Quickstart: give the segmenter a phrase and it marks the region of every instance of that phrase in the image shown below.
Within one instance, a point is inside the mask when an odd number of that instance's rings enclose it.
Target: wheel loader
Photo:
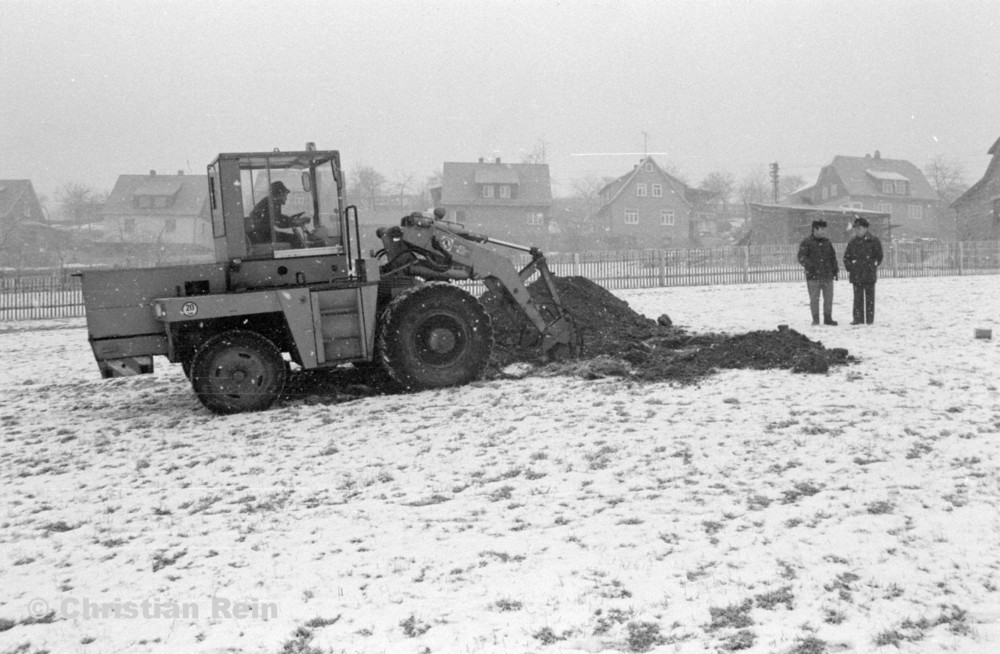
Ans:
[[[338,150],[318,150],[311,143],[303,150],[220,154],[207,167],[207,197],[215,250],[215,263],[83,272],[82,281],[88,337],[103,378],[152,373],[156,355],[181,365],[202,405],[216,414],[266,410],[281,396],[293,364],[303,370],[355,367],[399,390],[423,390],[465,384],[483,375],[494,347],[491,318],[478,300],[457,282],[477,279],[525,313],[541,358],[562,359],[579,355],[583,344],[571,315],[565,310],[543,254],[537,248],[509,243],[466,231],[462,225],[444,220],[444,212],[407,214],[398,224],[376,230],[382,247],[364,256],[356,206],[345,206],[345,184]],[[269,194],[279,181],[291,208],[301,209],[293,226],[272,220],[264,232],[252,221],[264,206],[277,218],[285,217]],[[520,271],[494,248],[508,248],[529,253],[532,261]],[[546,287],[545,300],[534,300],[526,285],[537,273]]]

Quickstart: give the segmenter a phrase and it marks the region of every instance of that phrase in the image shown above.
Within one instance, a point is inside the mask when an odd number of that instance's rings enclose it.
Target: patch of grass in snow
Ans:
[[[431,627],[427,624],[420,621],[415,616],[411,614],[407,619],[400,622],[399,625],[403,630],[404,635],[410,638],[416,638],[427,632]]]
[[[782,491],[783,498],[782,501],[783,504],[791,504],[803,497],[809,497],[821,492],[822,487],[816,485],[809,481],[795,483],[791,490]]]
[[[724,607],[709,607],[711,622],[706,628],[707,631],[712,632],[721,629],[743,629],[751,626],[755,623],[749,613],[753,605],[753,600],[747,599],[739,604],[734,604]]]
[[[653,622],[631,622],[626,626],[628,631],[627,642],[630,651],[635,652],[645,652],[660,644],[664,644],[666,640],[660,633],[660,624]]]
[[[313,633],[308,627],[300,626],[293,633],[292,638],[284,642],[277,654],[325,654],[320,648],[309,645],[313,638]]]
[[[520,611],[523,607],[523,603],[519,601],[506,598],[502,598],[490,604],[490,608],[499,612],[511,612]]]
[[[794,597],[789,586],[785,586],[775,590],[755,596],[754,601],[757,607],[768,610],[772,610],[780,604],[784,604],[788,610],[794,609]]]
[[[786,653],[788,654],[825,654],[828,650],[826,642],[814,636],[806,636],[808,637],[798,639],[793,648]]]
[[[738,651],[752,648],[756,640],[756,635],[751,629],[742,629],[726,637],[720,645],[720,649],[724,651]]]
[[[632,619],[635,612],[631,609],[610,608],[606,613],[601,609],[595,610],[595,626],[593,632],[594,635],[601,635],[606,633],[619,624],[624,624]]]
[[[894,506],[891,502],[885,501],[875,501],[867,505],[866,509],[869,514],[877,515],[890,514],[894,511]]]
[[[574,634],[573,630],[564,630],[561,635],[557,635],[554,630],[549,627],[545,627],[532,634],[532,637],[539,641],[544,645],[548,645],[567,639]]]

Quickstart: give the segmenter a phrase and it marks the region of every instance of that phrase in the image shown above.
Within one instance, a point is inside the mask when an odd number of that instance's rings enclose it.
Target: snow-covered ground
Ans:
[[[159,360],[156,375],[101,381],[80,320],[0,325],[0,434],[0,652],[598,652],[995,652],[1000,650],[1000,393],[1000,277],[881,280],[875,326],[850,327],[850,285],[837,284],[837,327],[810,327],[804,284],[698,287],[619,292],[637,310],[700,331],[742,332],[786,323],[831,347],[845,347],[861,361],[818,376],[782,371],[724,371],[693,387],[539,375],[439,391],[328,404],[299,401],[262,413],[220,417],[203,410],[177,367]],[[994,329],[995,340],[974,339],[976,327]]]

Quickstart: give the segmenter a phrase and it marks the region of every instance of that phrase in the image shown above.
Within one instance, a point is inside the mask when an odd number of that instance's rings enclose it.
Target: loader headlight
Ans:
[[[158,319],[162,318],[165,314],[165,310],[162,304],[158,302],[154,302],[153,305],[154,316]]]

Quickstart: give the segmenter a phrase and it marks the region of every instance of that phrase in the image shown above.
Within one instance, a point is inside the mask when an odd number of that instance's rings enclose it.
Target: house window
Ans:
[[[882,192],[886,194],[893,194],[893,181],[884,180],[881,185],[882,187]]]
[[[912,220],[920,220],[923,218],[922,209],[922,205],[910,205],[908,208],[908,218]]]
[[[164,222],[164,231],[167,233],[172,233],[176,232],[177,224],[176,218],[167,218]]]
[[[624,220],[625,224],[629,224],[634,225],[638,224],[638,214],[637,210],[631,209],[626,209],[624,212]]]
[[[499,185],[499,197],[503,199],[509,199],[511,196],[510,189],[510,185]]]
[[[651,191],[652,197],[662,197],[662,184],[652,184]]]
[[[894,183],[895,193],[901,195],[906,195],[906,183],[903,181],[895,181]]]
[[[544,224],[544,214],[540,212],[529,212],[527,215],[527,224],[532,225],[539,226]]]
[[[645,171],[648,172],[653,172],[653,165],[650,161],[645,164]]]
[[[878,205],[877,210],[882,213],[891,213],[892,208],[890,204],[879,202]]]
[[[123,232],[127,234],[131,234],[135,232],[136,226],[136,222],[134,218],[128,218],[123,220]]]
[[[482,198],[494,198],[494,185],[488,184],[482,185]]]
[[[675,212],[671,210],[664,210],[660,212],[661,221],[661,225],[666,226],[671,226],[675,225]]]
[[[637,183],[636,188],[636,193],[637,197],[647,197],[647,183]]]

